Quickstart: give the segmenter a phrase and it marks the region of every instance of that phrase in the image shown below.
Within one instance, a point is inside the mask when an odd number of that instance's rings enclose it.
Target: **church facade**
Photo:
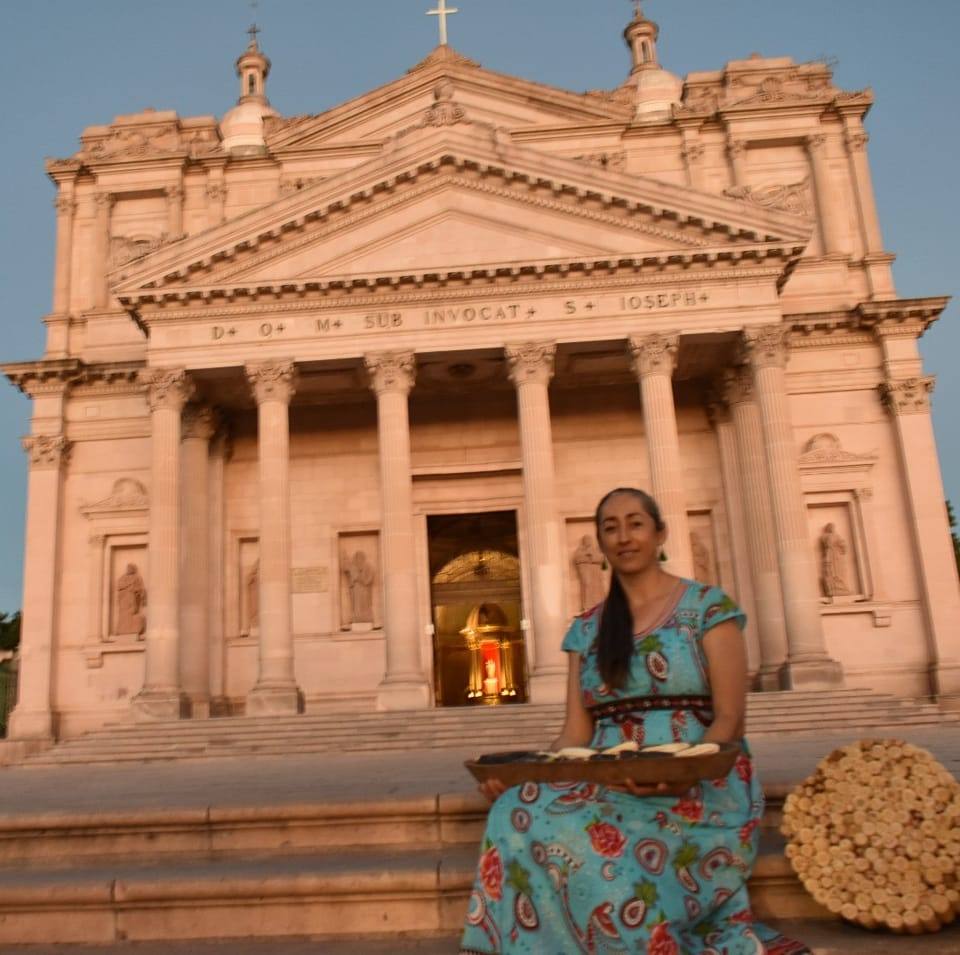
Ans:
[[[633,70],[619,89],[578,94],[489,71],[443,44],[400,79],[319,115],[282,118],[265,96],[270,63],[255,39],[236,63],[242,95],[221,121],[153,110],[85,129],[76,155],[47,163],[58,193],[53,305],[42,359],[2,366],[9,380],[32,398],[21,678],[9,736],[25,740],[72,736],[113,720],[295,713],[322,707],[406,709],[562,700],[567,666],[559,645],[569,618],[602,595],[607,572],[597,551],[591,515],[599,497],[615,485],[644,486],[658,498],[668,525],[667,568],[726,588],[747,609],[749,661],[756,689],[867,687],[908,696],[960,697],[960,599],[930,413],[931,381],[916,345],[947,300],[898,298],[872,192],[864,120],[873,96],[836,89],[827,65],[757,56],[679,80],[658,63],[656,26],[639,12],[625,31]]]

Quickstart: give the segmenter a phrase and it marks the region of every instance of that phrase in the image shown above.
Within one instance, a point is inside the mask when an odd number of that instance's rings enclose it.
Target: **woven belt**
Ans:
[[[605,703],[599,703],[587,709],[596,719],[622,716],[632,713],[641,713],[659,710],[690,710],[698,714],[708,710],[712,715],[713,703],[712,698],[706,695],[678,696],[663,695],[622,699]]]

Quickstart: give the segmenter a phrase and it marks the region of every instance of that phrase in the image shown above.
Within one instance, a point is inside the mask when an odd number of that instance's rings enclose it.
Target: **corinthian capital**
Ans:
[[[826,134],[814,134],[806,137],[806,144],[809,151],[813,154],[820,153],[826,147],[827,139]]]
[[[552,342],[526,342],[528,343],[509,344],[505,346],[505,353],[509,367],[509,376],[516,386],[527,383],[536,383],[548,385],[554,375],[554,361],[556,350],[556,344]]]
[[[743,337],[743,347],[745,355],[754,368],[771,367],[785,367],[789,356],[790,331],[787,326],[778,324],[744,329]]]
[[[59,215],[73,215],[76,210],[77,204],[73,196],[60,193],[53,199],[54,207]]]
[[[21,443],[24,450],[28,455],[31,468],[52,469],[61,467],[67,460],[71,446],[69,441],[62,435],[48,436],[37,435],[24,437]]]
[[[219,425],[219,417],[216,411],[208,405],[202,404],[190,404],[185,408],[182,420],[182,429],[181,433],[183,438],[197,438],[209,441],[213,436]]]
[[[164,409],[180,412],[193,395],[194,385],[183,368],[156,368],[147,370],[142,379],[147,387],[147,399],[151,412]]]
[[[866,147],[869,141],[869,136],[866,132],[862,131],[851,132],[847,133],[845,140],[847,148],[851,153],[856,152],[863,151]]]
[[[378,395],[393,392],[408,395],[414,384],[416,373],[415,355],[413,351],[391,351],[366,354],[364,360],[366,369],[368,373],[372,390]]]
[[[98,192],[94,194],[94,202],[99,212],[109,212],[115,201],[115,195],[109,192]]]
[[[245,373],[258,405],[270,401],[289,403],[295,391],[296,385],[296,366],[292,358],[282,360],[254,362],[245,365]]]
[[[881,399],[890,414],[897,415],[930,413],[930,396],[934,390],[935,376],[925,376],[885,381],[878,386]]]
[[[645,336],[632,336],[629,340],[629,348],[633,372],[638,379],[653,375],[672,376],[675,368],[679,340],[678,336],[664,336],[657,333]]]
[[[732,368],[726,369],[723,373],[720,384],[720,390],[726,403],[731,406],[753,400],[753,378],[750,368],[745,365],[739,365]]]

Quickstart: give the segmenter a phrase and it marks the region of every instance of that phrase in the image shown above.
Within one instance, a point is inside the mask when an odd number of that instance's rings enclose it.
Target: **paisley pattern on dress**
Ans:
[[[629,952],[665,955],[803,955],[810,950],[753,920],[746,886],[757,852],[764,797],[744,740],[744,752],[726,778],[701,783],[681,797],[635,797],[590,783],[527,784],[507,790],[491,807],[460,950],[462,955],[604,955]],[[713,717],[703,698],[710,696],[702,637],[712,626],[734,619],[742,629],[746,617],[721,589],[685,580],[683,594],[665,621],[651,632],[636,635],[630,675],[623,689],[610,690],[599,676],[595,646],[601,606],[574,619],[562,648],[579,656],[584,705],[597,711],[592,748],[605,748],[632,738],[642,745],[701,740]]]

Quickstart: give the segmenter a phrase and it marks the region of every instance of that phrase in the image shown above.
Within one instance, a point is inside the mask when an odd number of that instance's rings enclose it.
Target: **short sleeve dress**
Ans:
[[[755,859],[764,801],[745,741],[744,751],[727,777],[700,784],[682,797],[635,797],[591,783],[527,784],[509,789],[491,806],[461,945],[461,955],[609,953],[654,953],[658,955],[800,955],[809,949],[753,920],[746,885]],[[573,620],[562,647],[579,657],[583,701],[596,720],[591,747],[604,748],[631,739],[643,745],[701,740],[713,717],[702,637],[709,629],[731,618],[742,628],[746,617],[721,589],[684,579],[680,597],[656,627],[636,636],[628,681],[617,691],[605,686],[597,668],[596,641],[601,605]]]

